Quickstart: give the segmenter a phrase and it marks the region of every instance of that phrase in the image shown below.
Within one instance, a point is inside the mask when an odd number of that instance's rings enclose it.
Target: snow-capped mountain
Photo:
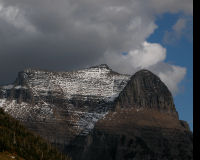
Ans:
[[[58,123],[64,120],[70,127],[74,135],[83,134],[87,134],[93,128],[95,123],[107,113],[112,108],[112,104],[114,100],[123,89],[130,78],[130,76],[117,73],[112,71],[107,65],[104,64],[92,67],[75,71],[67,72],[53,72],[41,70],[27,69],[19,73],[16,81],[12,84],[0,87],[0,107],[4,108],[5,111],[12,115],[12,116],[25,122],[29,121],[37,123],[40,123],[44,121],[51,123]]]

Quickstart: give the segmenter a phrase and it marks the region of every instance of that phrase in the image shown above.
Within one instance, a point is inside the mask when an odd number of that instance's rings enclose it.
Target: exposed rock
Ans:
[[[193,160],[193,155],[192,136],[190,132],[180,132],[176,130],[163,129],[155,128],[143,128],[139,126],[136,131],[141,134],[138,136],[133,134],[128,136],[128,135],[114,133],[110,134],[104,131],[98,130],[95,129],[92,135],[86,137],[88,138],[82,137],[78,137],[72,144],[69,148],[71,149],[71,154],[75,160],[103,160],[101,159],[110,160],[175,160],[173,159],[180,160]]]
[[[167,112],[172,114],[177,115],[177,114],[173,100],[173,98],[169,90],[165,84],[160,80],[160,78],[151,72],[147,70],[142,70],[140,71],[139,71],[133,75],[128,83],[121,93],[119,95],[115,101],[116,108],[127,108],[132,107],[140,109],[141,108],[155,109],[160,111],[163,112]]]

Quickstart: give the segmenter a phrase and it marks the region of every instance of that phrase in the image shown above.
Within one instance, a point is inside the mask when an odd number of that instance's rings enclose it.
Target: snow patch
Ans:
[[[44,118],[51,118],[53,114],[53,111],[50,105],[41,104],[35,105],[32,106],[31,104],[23,102],[18,104],[16,100],[12,100],[0,99],[0,108],[3,108],[5,112],[6,112],[17,119],[24,119],[24,120],[28,118],[29,119],[33,119],[42,120]]]

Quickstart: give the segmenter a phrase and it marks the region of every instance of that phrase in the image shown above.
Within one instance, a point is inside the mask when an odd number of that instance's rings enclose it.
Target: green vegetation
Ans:
[[[9,156],[16,155],[15,159],[21,160],[25,159],[26,160],[70,160],[70,158],[63,154],[53,147],[43,139],[39,136],[36,135],[32,133],[28,130],[16,120],[7,114],[0,108],[0,159],[2,159],[9,160]],[[5,158],[8,157],[7,159]]]

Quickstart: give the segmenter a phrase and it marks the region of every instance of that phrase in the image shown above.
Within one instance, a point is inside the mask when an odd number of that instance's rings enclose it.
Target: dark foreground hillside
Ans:
[[[29,131],[24,127],[17,121],[8,115],[0,108],[0,159],[16,159],[23,160],[21,159],[32,160],[70,160],[70,158],[62,154],[40,137],[35,135]]]

